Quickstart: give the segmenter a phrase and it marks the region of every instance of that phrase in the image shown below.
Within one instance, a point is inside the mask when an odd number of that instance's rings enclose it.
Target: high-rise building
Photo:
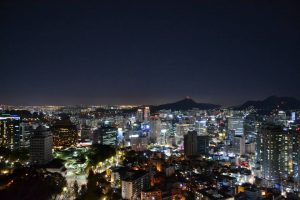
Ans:
[[[201,121],[196,121],[195,124],[195,129],[198,133],[199,135],[203,134],[207,134],[207,127],[206,123],[207,125],[207,120],[199,120]]]
[[[52,128],[53,128],[53,140],[54,148],[64,148],[74,146],[76,146],[78,139],[78,133],[77,129],[75,125],[71,123],[71,121],[67,119],[63,119],[65,120],[59,120],[55,122]]]
[[[237,135],[233,138],[233,142],[232,145],[233,151],[235,154],[244,155],[245,153],[245,136],[243,135]]]
[[[185,135],[190,131],[193,130],[194,126],[193,124],[176,124],[176,128],[175,135],[176,145],[181,145],[183,144],[184,136]]]
[[[139,122],[143,122],[143,118],[144,120],[143,115],[143,110],[141,109],[137,109],[136,117],[136,121]]]
[[[228,120],[228,130],[234,132],[234,135],[243,135],[244,133],[244,119],[241,117],[229,117]]]
[[[81,138],[80,136],[81,141],[92,140],[93,136],[92,138],[92,132],[91,127],[87,126],[88,125],[83,125],[81,128],[81,133],[80,131],[81,135],[80,133]]]
[[[137,199],[141,197],[141,193],[143,190],[147,190],[150,186],[150,173],[146,171],[138,170],[140,171],[128,171],[124,178],[122,180],[122,198],[128,200],[133,200]]]
[[[161,121],[159,117],[160,116],[155,115],[150,118],[150,141],[154,143],[156,143],[159,137],[160,137],[161,131]]]
[[[289,119],[293,122],[297,121],[296,120],[296,113],[295,112],[291,112],[291,119]]]
[[[261,166],[261,175],[264,180],[269,184],[273,184],[277,182],[282,178],[286,178],[292,170],[292,148],[293,144],[292,140],[292,136],[288,130],[288,129],[283,127],[283,126],[271,124],[266,124],[261,127],[258,133],[257,140],[257,160]]]
[[[207,155],[209,152],[209,143],[210,139],[208,135],[198,135],[197,138],[197,153],[203,155]]]
[[[136,121],[139,122],[148,122],[150,118],[150,108],[146,106],[146,108],[145,106],[143,110],[142,108],[137,109],[136,117]]]
[[[48,130],[43,126],[39,126],[34,132],[34,133],[30,140],[30,161],[32,165],[41,165],[49,163],[52,159],[53,139],[51,132]]]
[[[100,127],[96,130],[93,133],[94,137],[93,138],[93,143],[96,144],[109,145],[116,146],[118,142],[117,138],[118,134],[118,129],[112,126],[103,126],[101,127]]]
[[[144,121],[148,121],[150,117],[150,108],[149,107],[145,107],[144,110]]]
[[[30,139],[33,132],[33,126],[28,123],[20,123],[20,136],[21,134],[20,141],[20,146],[23,148],[29,148],[30,144]]]
[[[186,156],[205,155],[209,153],[209,137],[208,135],[204,135],[198,136],[196,131],[189,131],[184,137],[184,150],[185,156]]]
[[[143,151],[147,150],[148,142],[148,137],[132,136],[134,137],[130,137],[130,139],[131,149],[135,151]]]
[[[293,164],[293,174],[294,180],[296,184],[298,189],[300,189],[300,154],[300,127],[295,127],[288,131],[292,132],[293,142],[293,150],[292,154]]]
[[[174,135],[173,124],[171,122],[164,119],[162,119],[161,122],[161,131],[160,136],[157,140],[158,144],[163,145],[169,144],[172,145],[172,141],[170,144],[170,138],[172,135],[174,139]],[[174,143],[175,145],[175,142]]]
[[[248,143],[245,143],[245,154],[249,154],[254,155],[255,153],[256,147],[255,149],[256,145],[256,142],[252,142]]]
[[[20,129],[20,117],[15,115],[5,114],[1,114],[0,117],[0,146],[12,149],[16,149],[20,147],[21,130]]]

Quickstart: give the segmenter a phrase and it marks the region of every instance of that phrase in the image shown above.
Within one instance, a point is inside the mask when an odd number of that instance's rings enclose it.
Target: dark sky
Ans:
[[[261,99],[273,95],[300,97],[300,7],[293,1],[252,1],[248,0],[234,1],[202,1],[162,1],[88,1],[69,0],[51,1],[2,1],[0,11],[0,66],[1,72],[0,103],[29,105],[40,104],[118,104],[122,103],[137,104],[155,104],[176,101],[188,95],[200,102],[208,102],[226,105],[239,104],[246,100]]]

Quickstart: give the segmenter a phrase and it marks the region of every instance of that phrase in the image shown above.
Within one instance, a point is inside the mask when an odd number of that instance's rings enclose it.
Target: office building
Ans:
[[[30,144],[30,139],[33,133],[33,126],[28,123],[20,123],[20,147],[25,148],[29,148]]]
[[[137,171],[128,171],[124,178],[123,180],[122,178],[122,198],[128,200],[133,200],[137,199],[141,197],[141,193],[144,189],[145,190],[149,189],[150,185],[150,173],[146,171],[139,170]]]
[[[293,168],[293,174],[294,182],[296,183],[296,187],[300,190],[300,154],[300,129],[299,127],[295,127],[288,131],[290,131],[291,132],[293,139],[292,138],[293,142],[292,147],[293,148],[292,152]]]
[[[92,140],[93,136],[92,138],[92,132],[91,127],[90,127],[86,125],[82,125],[80,135],[81,142],[82,141]]]
[[[76,146],[78,139],[78,133],[77,129],[75,125],[71,123],[71,121],[67,119],[63,119],[65,120],[59,120],[55,122],[52,128],[53,132],[53,142],[54,148],[60,148],[58,149],[65,148],[75,146]]]
[[[192,124],[176,124],[175,137],[175,141],[177,146],[183,145],[184,137],[188,132],[193,130],[194,129],[194,125]]]
[[[145,107],[144,110],[144,121],[147,121],[145,122],[149,121],[150,115],[150,108],[149,107]]]
[[[244,155],[245,153],[246,148],[244,147],[246,147],[245,144],[245,136],[243,135],[236,135],[233,139],[232,145],[233,151],[236,154],[240,155]]]
[[[234,135],[243,135],[244,133],[244,119],[241,117],[229,117],[228,120],[228,131],[230,131],[234,133]]]
[[[189,131],[184,137],[184,150],[185,156],[186,156],[205,155],[209,153],[209,136],[205,135],[198,136],[196,131]]]
[[[245,143],[245,154],[249,154],[254,155],[255,154],[256,146],[256,142],[253,142],[249,143]]]
[[[148,142],[149,141],[148,137],[132,136],[134,137],[130,137],[130,139],[131,149],[135,151],[143,151],[147,150]]]
[[[20,117],[15,115],[5,114],[1,114],[0,117],[0,146],[12,149],[16,149],[20,147],[21,132],[20,125]]]
[[[273,184],[278,183],[281,178],[287,178],[289,174],[292,170],[292,148],[293,144],[292,140],[292,136],[288,130],[288,129],[284,127],[279,125],[270,124],[266,124],[261,127],[258,133],[258,137],[257,155],[256,153],[258,163],[260,163],[261,167],[261,177],[265,180],[267,184]]]
[[[143,110],[141,109],[137,109],[136,117],[136,121],[139,122],[143,122],[144,119],[143,114]]]
[[[151,142],[156,143],[160,136],[161,132],[161,121],[159,117],[160,116],[155,115],[150,118],[150,140]]]
[[[206,123],[207,125],[207,120],[199,120],[201,121],[196,121],[195,124],[195,129],[198,133],[200,135],[205,134],[203,135],[207,134],[207,127]]]
[[[112,126],[101,126],[93,132],[93,144],[97,144],[108,145],[116,146],[118,143],[117,137],[118,135],[118,129]]]
[[[153,190],[142,191],[141,194],[141,200],[162,200],[162,191],[158,189],[151,189]]]
[[[198,134],[197,139],[197,153],[202,155],[206,155],[209,154],[209,143],[210,139],[208,135],[201,135],[199,136]]]
[[[185,156],[188,156],[197,155],[197,133],[196,131],[192,131],[190,132],[186,135],[184,137],[184,152]]]
[[[30,161],[32,165],[43,165],[49,163],[52,159],[53,139],[53,137],[50,131],[48,130],[43,126],[39,126],[34,132],[34,133],[30,140]]]

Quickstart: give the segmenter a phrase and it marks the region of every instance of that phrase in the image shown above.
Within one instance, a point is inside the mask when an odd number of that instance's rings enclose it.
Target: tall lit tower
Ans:
[[[15,149],[20,147],[21,130],[20,129],[20,117],[15,115],[5,114],[1,114],[0,117],[0,146],[12,149]]]
[[[139,122],[143,122],[143,110],[142,109],[138,109],[136,115],[136,121]]]
[[[267,124],[262,126],[258,133],[258,137],[257,138],[258,142],[257,153],[257,159],[261,166],[261,174],[263,179],[269,184],[273,184],[279,182],[281,178],[286,178],[292,170],[292,148],[293,144],[292,139],[292,134],[285,128],[279,125]]]
[[[292,154],[293,158],[293,174],[294,180],[296,184],[298,189],[300,189],[300,154],[300,127],[295,127],[289,130],[290,132],[291,130],[293,137],[293,150]]]
[[[148,121],[150,117],[150,108],[149,107],[145,107],[144,110],[144,121]]]

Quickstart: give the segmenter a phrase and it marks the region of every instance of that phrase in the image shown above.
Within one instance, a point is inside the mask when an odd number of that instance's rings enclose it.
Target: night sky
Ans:
[[[248,0],[234,1],[133,1],[91,1],[62,0],[58,1],[2,1],[0,5],[0,67],[1,71],[0,104],[36,105],[49,104],[61,105],[74,104],[157,104],[179,100],[188,95],[197,101],[231,105],[242,103],[246,100],[263,99],[271,95],[300,97],[300,7],[293,1],[252,1]]]

